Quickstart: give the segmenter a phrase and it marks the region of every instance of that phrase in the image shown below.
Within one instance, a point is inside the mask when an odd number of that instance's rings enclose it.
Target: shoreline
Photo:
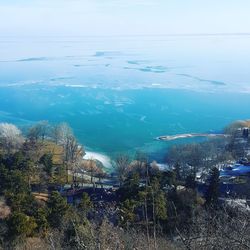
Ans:
[[[100,161],[103,164],[104,168],[111,169],[112,167],[111,158],[103,153],[101,153],[93,151],[85,151],[85,155],[83,157],[84,160],[91,160],[91,159]]]

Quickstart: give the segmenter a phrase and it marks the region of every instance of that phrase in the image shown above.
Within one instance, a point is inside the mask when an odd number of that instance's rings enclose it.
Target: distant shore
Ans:
[[[229,135],[223,134],[217,134],[201,133],[188,133],[186,134],[169,135],[167,135],[156,137],[156,140],[165,141],[171,141],[179,139],[193,138],[196,137],[226,137]]]

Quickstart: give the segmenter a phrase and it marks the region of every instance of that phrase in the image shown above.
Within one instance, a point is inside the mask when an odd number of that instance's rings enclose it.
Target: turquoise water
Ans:
[[[155,141],[155,137],[167,134],[209,132],[219,132],[229,123],[235,120],[249,118],[250,92],[250,72],[247,68],[250,64],[250,36],[194,36],[170,37],[92,37],[50,38],[0,38],[0,121],[14,123],[24,128],[28,125],[40,120],[47,120],[53,123],[65,121],[71,125],[80,142],[93,151],[102,152],[111,156],[118,152],[142,150],[152,154],[164,151],[171,143]]]

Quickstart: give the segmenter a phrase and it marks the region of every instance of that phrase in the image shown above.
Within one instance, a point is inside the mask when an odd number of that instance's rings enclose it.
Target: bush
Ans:
[[[7,222],[8,228],[8,235],[11,239],[12,237],[25,236],[32,236],[34,233],[34,231],[37,227],[37,225],[34,218],[26,215],[24,213],[20,212],[13,212],[9,218]]]

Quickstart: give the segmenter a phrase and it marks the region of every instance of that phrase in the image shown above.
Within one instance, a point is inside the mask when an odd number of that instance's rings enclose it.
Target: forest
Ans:
[[[144,152],[136,152],[133,156],[122,153],[116,155],[112,162],[113,169],[108,171],[102,163],[92,159],[84,160],[84,146],[79,143],[72,130],[66,123],[54,124],[42,121],[22,131],[13,124],[0,123],[0,249],[155,249],[250,249],[250,210],[248,204],[244,207],[228,201],[250,200],[250,174],[236,179],[244,190],[238,193],[222,195],[220,174],[222,167],[230,163],[243,162],[247,166],[250,159],[249,151],[250,141],[245,129],[250,126],[248,121],[234,123],[225,128],[223,132],[229,136],[223,138],[204,140],[194,143],[174,145],[166,153],[166,169],[160,168],[156,161],[149,161],[149,157]]]

